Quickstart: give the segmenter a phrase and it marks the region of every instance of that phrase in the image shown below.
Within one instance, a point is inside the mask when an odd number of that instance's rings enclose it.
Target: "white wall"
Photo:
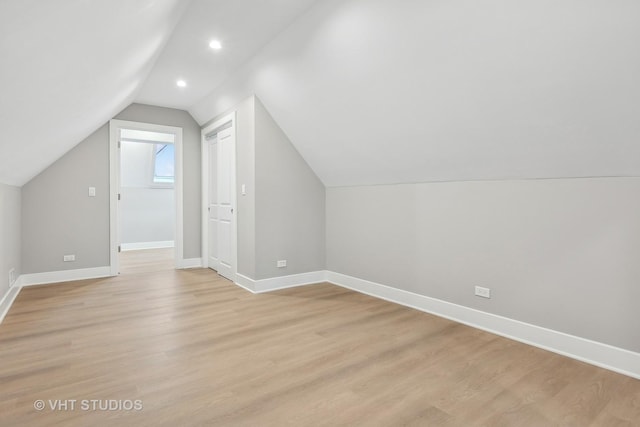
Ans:
[[[21,189],[17,187],[0,184],[0,301],[5,296],[9,288],[9,282],[8,277],[10,269],[15,269],[15,278],[17,279],[21,273],[21,242],[20,238],[21,220]]]
[[[592,179],[462,182],[333,188],[327,189],[327,269],[360,278],[630,350],[640,353],[640,317],[637,304],[640,298],[640,178],[600,178]],[[473,296],[475,284],[491,288],[493,298],[485,299]]]
[[[125,142],[121,146],[121,192],[122,196],[120,206],[121,244],[174,241],[175,236],[175,190],[171,188],[155,188],[151,186],[154,144]]]
[[[145,188],[149,188],[151,183],[153,160],[153,154],[154,144],[146,143],[139,143],[124,141],[121,144],[121,187]]]

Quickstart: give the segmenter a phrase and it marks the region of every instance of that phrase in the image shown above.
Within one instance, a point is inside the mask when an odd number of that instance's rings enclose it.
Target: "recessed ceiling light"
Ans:
[[[209,46],[211,49],[218,50],[222,48],[221,42],[217,40],[212,40],[209,44]]]
[[[177,83],[176,81],[177,86],[183,88],[187,86],[187,85],[186,81],[182,80],[177,80]]]

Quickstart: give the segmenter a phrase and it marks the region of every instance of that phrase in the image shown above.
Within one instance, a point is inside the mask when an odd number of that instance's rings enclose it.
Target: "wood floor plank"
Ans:
[[[640,381],[421,312],[327,284],[317,284],[254,296],[207,269],[182,270],[159,269],[143,272],[146,262],[130,263],[130,272],[119,277],[24,288],[0,327],[0,426],[98,425],[329,426],[348,425],[395,426],[526,426],[571,425],[581,426],[640,425]],[[143,410],[75,410],[34,409],[34,400],[57,400],[142,401]]]

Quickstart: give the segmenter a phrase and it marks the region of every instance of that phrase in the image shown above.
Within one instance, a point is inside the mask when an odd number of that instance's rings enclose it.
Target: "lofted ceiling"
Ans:
[[[216,90],[189,110],[201,124],[254,92],[327,187],[338,186],[458,180],[481,180],[640,175],[640,33],[640,2],[633,0],[522,0],[455,0],[451,1],[329,0],[319,2]]]
[[[186,11],[136,98],[136,102],[186,110],[217,87],[250,58],[312,4],[315,0],[193,0]],[[214,51],[207,44],[212,40],[219,40],[224,48]],[[184,79],[188,85],[183,88],[176,87],[175,82],[179,79]]]
[[[0,183],[21,186],[133,102],[186,109],[211,91],[312,4],[314,0],[103,0],[1,0],[0,5],[0,125],[4,133],[0,143]],[[221,51],[212,51],[207,45],[215,37],[223,43]],[[177,88],[176,82],[180,77],[188,83],[186,88]]]
[[[455,180],[640,175],[640,52],[635,41],[640,40],[640,3],[632,0],[523,0],[449,1],[423,0],[117,0],[1,0],[0,5],[0,123],[4,132],[0,144],[0,183],[22,185],[132,102],[187,109],[201,125],[253,93],[257,95],[326,186]],[[224,48],[215,52],[207,47],[210,39],[219,39]],[[175,80],[184,79],[188,86],[179,89]]]
[[[98,1],[76,0],[1,0],[0,5],[0,124],[3,133],[0,142],[0,182],[20,186],[56,160],[133,101],[188,3],[180,0],[120,0]]]

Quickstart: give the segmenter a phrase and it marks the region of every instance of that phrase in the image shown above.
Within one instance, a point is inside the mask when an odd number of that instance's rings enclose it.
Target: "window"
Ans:
[[[175,166],[175,157],[174,144],[168,144],[154,143],[153,170],[152,184],[159,186],[168,186],[172,187],[175,182],[175,174],[174,170]]]

